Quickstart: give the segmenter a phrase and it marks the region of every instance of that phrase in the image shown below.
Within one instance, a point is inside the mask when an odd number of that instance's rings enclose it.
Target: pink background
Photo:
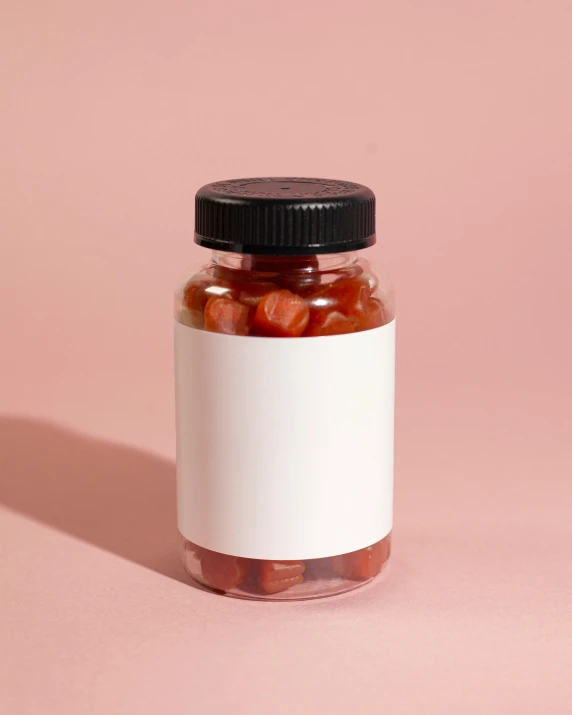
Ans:
[[[144,715],[218,712],[313,715],[327,713],[563,715],[572,711],[571,279],[572,97],[572,5],[569,0],[263,1],[228,2],[103,0],[96,2],[3,1],[0,26],[0,336],[0,712],[12,715]],[[379,244],[369,255],[389,267],[399,294],[395,556],[388,578],[347,597],[306,604],[268,605],[220,599],[186,585],[175,553],[171,296],[176,282],[203,253],[192,245],[193,191],[216,179],[269,174],[324,176],[368,183],[379,195]]]

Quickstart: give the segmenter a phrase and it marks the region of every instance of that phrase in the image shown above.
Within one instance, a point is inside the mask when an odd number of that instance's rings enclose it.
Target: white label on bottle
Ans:
[[[251,558],[280,560],[320,558],[354,551],[376,543],[390,532],[392,525],[395,320],[383,327],[348,335],[289,339],[231,336],[198,330],[175,322],[178,520],[181,534],[193,543],[218,552]]]

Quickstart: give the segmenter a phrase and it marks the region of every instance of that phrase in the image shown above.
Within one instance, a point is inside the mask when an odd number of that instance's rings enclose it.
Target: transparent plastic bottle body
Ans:
[[[190,328],[239,336],[316,339],[374,329],[389,323],[394,317],[394,300],[391,286],[372,271],[370,263],[353,252],[315,256],[256,256],[215,251],[212,261],[185,282],[176,294],[175,319]],[[390,532],[383,539],[360,550],[344,554],[335,554],[326,558],[279,561],[246,558],[216,552],[184,540],[184,565],[190,576],[205,587],[230,596],[263,600],[295,600],[324,597],[351,590],[375,578],[384,568],[389,558],[391,536]]]

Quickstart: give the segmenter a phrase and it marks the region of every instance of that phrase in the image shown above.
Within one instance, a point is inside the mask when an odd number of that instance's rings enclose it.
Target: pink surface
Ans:
[[[58,0],[50,3],[8,3],[1,24],[0,230],[0,712],[12,715],[143,715],[215,712],[252,713],[531,714],[572,714],[572,507],[571,410],[572,110],[570,95],[572,6],[567,0],[390,3],[377,1],[208,3]],[[202,253],[191,245],[193,192],[200,184],[220,178],[269,174],[318,175],[362,181],[378,193],[381,243],[369,255],[390,265],[399,294],[395,558],[385,580],[337,600],[291,605],[245,603],[218,598],[186,585],[175,553],[171,296],[176,280]]]

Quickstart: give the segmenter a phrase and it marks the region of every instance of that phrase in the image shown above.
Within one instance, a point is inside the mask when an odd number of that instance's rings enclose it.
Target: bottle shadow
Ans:
[[[29,419],[0,416],[0,502],[9,508],[171,578],[187,583],[187,578],[180,562],[180,539],[176,526],[176,495],[175,468],[172,462],[136,449],[90,438],[45,422]]]

